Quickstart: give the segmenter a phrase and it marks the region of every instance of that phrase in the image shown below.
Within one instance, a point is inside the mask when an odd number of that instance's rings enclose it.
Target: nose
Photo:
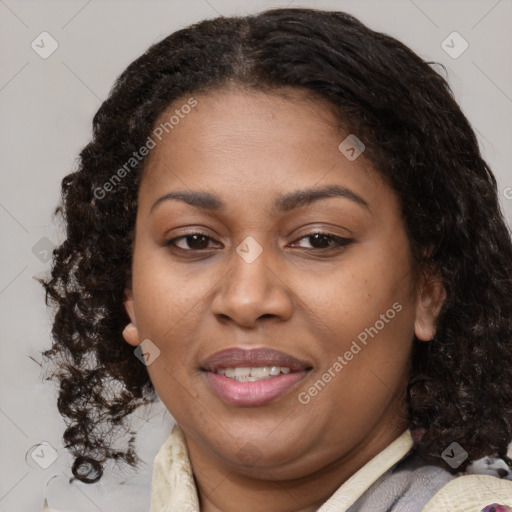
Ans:
[[[212,312],[221,321],[230,320],[242,327],[253,328],[264,318],[277,318],[283,321],[291,317],[293,306],[289,287],[285,282],[285,276],[282,267],[278,268],[269,248],[264,249],[260,246],[263,251],[254,259],[241,252],[233,251],[227,273],[219,283],[212,305]],[[250,247],[250,251],[254,251],[255,247]]]

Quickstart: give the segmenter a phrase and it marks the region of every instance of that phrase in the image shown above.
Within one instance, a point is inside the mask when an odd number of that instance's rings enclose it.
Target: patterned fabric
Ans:
[[[512,482],[487,475],[465,475],[457,478],[448,483],[427,505],[422,512],[438,512],[442,511],[469,512],[480,512],[486,508],[491,504],[495,507],[512,504]],[[497,507],[496,512],[500,512],[507,509]]]
[[[348,512],[370,512],[383,511],[404,512],[421,511],[429,501],[442,487],[455,478],[451,473],[437,466],[427,464],[417,456],[410,454],[388,471],[367,490]]]
[[[182,429],[176,424],[171,434],[163,445],[154,460],[153,469],[150,512],[199,512],[199,504],[196,487]]]

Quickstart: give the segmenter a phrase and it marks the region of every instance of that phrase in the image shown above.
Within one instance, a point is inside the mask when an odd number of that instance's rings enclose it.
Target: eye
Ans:
[[[165,242],[165,246],[172,246],[177,248],[181,250],[189,252],[195,250],[204,250],[212,247],[208,247],[209,242],[213,240],[212,238],[205,234],[200,232],[192,232],[178,237],[177,237]]]
[[[328,233],[322,232],[315,232],[304,236],[298,239],[298,241],[305,240],[309,239],[310,247],[302,247],[306,248],[310,248],[320,250],[322,250],[339,247],[344,247],[348,245],[354,241],[351,239],[342,237]]]
[[[186,252],[192,252],[210,249],[209,243],[214,240],[209,236],[200,232],[192,232],[187,234],[177,237],[165,242],[165,246],[170,246]],[[353,240],[328,233],[320,232],[313,232],[298,239],[298,241],[309,240],[310,247],[301,246],[307,248],[319,250],[319,251],[338,247],[339,248],[349,245]]]

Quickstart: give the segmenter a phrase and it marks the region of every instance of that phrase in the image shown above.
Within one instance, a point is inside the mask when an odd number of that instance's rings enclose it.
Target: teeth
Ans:
[[[219,369],[215,372],[240,382],[252,382],[270,379],[277,375],[290,373],[291,369],[287,367],[267,366],[263,367],[243,367]]]
[[[235,375],[233,376],[238,377],[246,377],[250,376],[251,370],[250,368],[236,368],[234,369]]]
[[[270,372],[270,368],[268,367],[259,367],[255,368],[251,368],[250,371],[250,376],[259,379],[266,377],[268,377]]]

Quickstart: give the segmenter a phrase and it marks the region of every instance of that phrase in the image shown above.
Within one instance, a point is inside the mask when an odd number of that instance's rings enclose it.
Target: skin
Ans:
[[[435,320],[445,297],[442,285],[413,270],[411,254],[398,199],[363,155],[351,162],[337,148],[345,137],[331,105],[293,88],[265,93],[227,87],[195,96],[199,104],[150,152],[140,187],[131,289],[127,289],[125,305],[131,321],[122,334],[133,347],[149,338],[162,352],[147,369],[158,394],[184,432],[203,512],[239,512],[241,503],[251,504],[250,511],[315,511],[340,485],[400,435],[406,428],[405,388],[408,380],[413,334],[426,342],[435,334]],[[273,402],[253,408],[225,404],[212,390],[200,369],[201,362],[218,351],[235,346],[247,348],[270,347],[309,362],[312,368],[305,380]],[[327,371],[365,328],[370,327],[397,302],[403,309],[306,405],[297,398]],[[325,185],[338,185],[363,198],[367,207],[345,197],[323,198],[285,213],[272,210],[273,201],[283,193]],[[224,210],[208,211],[178,200],[156,201],[170,191],[206,191],[219,197],[226,205]],[[235,250],[250,235],[264,250],[256,260],[248,264]],[[341,248],[332,240],[314,242],[309,236],[316,230],[352,240]],[[211,239],[182,238],[167,247],[166,242],[199,229]],[[186,98],[173,104],[162,120],[186,102]]]

